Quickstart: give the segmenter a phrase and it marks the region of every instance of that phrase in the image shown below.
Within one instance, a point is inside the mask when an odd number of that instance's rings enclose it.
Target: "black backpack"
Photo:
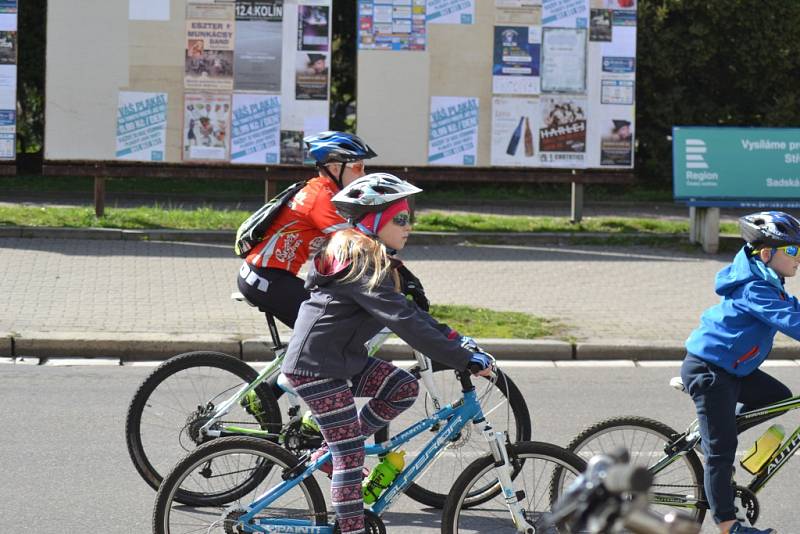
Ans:
[[[307,185],[307,179],[295,183],[279,193],[246,219],[238,228],[234,248],[235,253],[241,258],[245,258],[253,248],[259,244],[266,236],[265,234],[276,218],[281,208],[289,202],[299,190]]]

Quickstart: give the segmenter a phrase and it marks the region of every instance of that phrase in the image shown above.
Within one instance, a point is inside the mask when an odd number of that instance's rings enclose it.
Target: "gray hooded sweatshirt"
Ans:
[[[365,343],[379,332],[383,327],[387,327],[412,347],[440,363],[458,370],[465,370],[473,352],[460,346],[460,336],[444,324],[438,322],[394,289],[392,276],[386,276],[382,282],[370,292],[364,285],[370,274],[361,279],[345,283],[340,282],[348,268],[336,269],[321,264],[318,256],[313,259],[305,287],[311,291],[311,297],[302,304],[281,370],[285,373],[304,376],[347,379],[361,372],[366,365],[368,356]]]

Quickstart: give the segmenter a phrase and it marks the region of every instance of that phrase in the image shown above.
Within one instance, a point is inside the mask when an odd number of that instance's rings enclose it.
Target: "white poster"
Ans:
[[[498,25],[512,25],[541,26],[542,22],[542,0],[495,0],[495,23]]]
[[[298,149],[294,137],[302,135],[307,117],[319,123],[315,118],[324,117],[323,131],[328,129],[327,118],[330,110],[329,97],[331,24],[322,24],[321,14],[332,13],[330,0],[303,0],[300,4],[284,2],[283,9],[282,43],[294,43],[294,46],[282,46],[282,52],[280,89],[281,99],[281,130],[293,133],[291,138],[287,137],[281,152],[282,163],[288,157],[287,162],[297,161],[302,155],[302,148]],[[326,10],[307,10],[309,6],[326,7]],[[319,31],[324,25],[326,32]],[[326,40],[322,39],[325,32]]]
[[[197,94],[185,93],[184,98],[183,158],[186,162],[190,160],[229,161],[229,135],[231,98],[229,94]]]
[[[601,104],[618,105],[634,105],[635,85],[634,80],[616,79],[603,79],[601,82]]]
[[[142,161],[164,161],[165,157],[168,98],[167,93],[132,92],[120,91],[118,97],[118,109],[115,158],[123,160]]]
[[[427,14],[426,16],[428,24],[473,24],[475,17],[475,0],[427,0]]]
[[[170,19],[170,0],[129,0],[129,20],[167,21]]]
[[[428,163],[432,165],[454,165],[475,166],[477,162],[479,104],[479,98],[459,97],[431,96],[428,151]]]
[[[540,104],[541,120],[538,137],[539,161],[542,166],[555,167],[582,168],[586,167],[586,154],[587,128],[586,99],[581,97],[559,96],[547,96],[541,98]]]
[[[519,97],[494,97],[492,101],[492,129],[491,166],[519,166],[530,167],[539,165],[536,156],[536,143],[537,121],[540,115],[538,99]]]
[[[588,28],[589,14],[589,0],[543,0],[542,5],[542,24],[546,27],[571,28]]]
[[[0,0],[0,31],[16,31],[17,27],[18,9],[17,0]]]
[[[586,93],[586,29],[543,28],[542,43],[541,92],[553,92]]]
[[[233,107],[231,123],[231,163],[238,164],[252,163],[257,164],[277,164],[280,160],[280,96],[274,95],[248,93],[244,94],[234,93],[233,98]]]
[[[0,65],[0,109],[16,109],[17,66],[13,64],[8,65]]]
[[[16,154],[16,112],[12,110],[0,110],[0,159],[14,159]]]

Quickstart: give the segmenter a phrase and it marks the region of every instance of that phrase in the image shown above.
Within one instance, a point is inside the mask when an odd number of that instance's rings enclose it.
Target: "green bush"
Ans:
[[[797,83],[800,43],[800,2],[793,0],[766,2],[762,0],[640,0],[638,9],[637,78],[637,174],[643,179],[661,182],[672,180],[671,129],[673,125],[736,126],[797,126],[800,122],[800,88]]]

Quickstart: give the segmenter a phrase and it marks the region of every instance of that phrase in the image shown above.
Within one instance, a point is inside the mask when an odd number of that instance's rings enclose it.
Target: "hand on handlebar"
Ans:
[[[491,376],[494,371],[496,364],[494,357],[490,354],[479,349],[473,353],[468,365],[469,370],[474,374],[480,376],[487,377]]]

